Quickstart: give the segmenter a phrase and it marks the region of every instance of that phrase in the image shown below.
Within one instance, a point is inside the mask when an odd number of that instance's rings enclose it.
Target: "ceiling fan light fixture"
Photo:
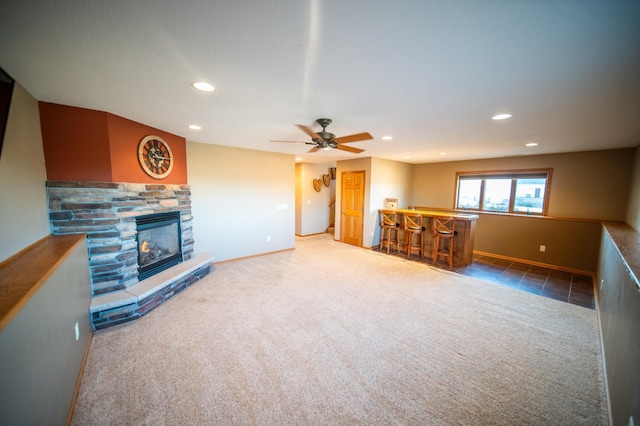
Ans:
[[[315,146],[308,151],[310,154],[319,150],[328,150],[335,149],[349,152],[357,154],[364,152],[363,149],[346,145],[353,142],[357,142],[374,139],[368,132],[359,133],[336,138],[334,134],[326,131],[326,128],[333,120],[325,118],[320,118],[315,121],[322,127],[322,131],[316,132],[306,125],[296,124],[297,127],[310,137],[312,142],[304,141],[292,141],[272,140],[272,142],[279,142],[302,143]]]
[[[196,82],[192,83],[192,87],[193,87],[199,90],[207,92],[212,92],[216,89],[212,85],[206,82],[198,81],[200,82]]]
[[[512,114],[504,113],[502,113],[500,114],[495,115],[491,118],[494,120],[503,120],[508,119],[512,117]]]

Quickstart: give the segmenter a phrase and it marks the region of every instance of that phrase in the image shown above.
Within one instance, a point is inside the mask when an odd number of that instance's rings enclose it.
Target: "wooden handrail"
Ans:
[[[58,266],[64,261],[75,248],[79,244],[86,238],[86,234],[51,235],[50,234],[0,264],[0,331],[6,326],[55,271]]]

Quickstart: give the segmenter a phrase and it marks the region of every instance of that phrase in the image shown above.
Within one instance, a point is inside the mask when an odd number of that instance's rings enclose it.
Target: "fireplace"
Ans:
[[[181,233],[180,212],[172,211],[173,212],[160,213],[138,216],[135,218],[137,231],[138,263],[138,280],[143,280],[180,263],[183,261],[181,246]]]
[[[94,330],[100,330],[138,319],[202,278],[213,270],[213,256],[207,253],[195,254],[192,223],[190,186],[185,184],[142,184],[136,183],[47,181],[47,191],[52,232],[57,235],[86,233],[91,278],[92,300],[89,310]],[[138,252],[141,247],[144,254]]]

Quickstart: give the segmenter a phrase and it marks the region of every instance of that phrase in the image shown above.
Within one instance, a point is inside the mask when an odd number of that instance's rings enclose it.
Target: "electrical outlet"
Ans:
[[[540,245],[539,248],[540,252],[545,252],[546,250],[546,246],[544,245]]]
[[[79,325],[77,321],[75,324],[75,338],[77,342],[79,339]]]

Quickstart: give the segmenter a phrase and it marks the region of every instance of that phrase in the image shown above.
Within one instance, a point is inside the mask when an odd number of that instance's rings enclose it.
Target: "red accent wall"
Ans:
[[[100,181],[111,182],[111,166],[106,113],[78,108],[39,102],[41,128],[47,175],[47,180],[76,181]]]
[[[93,181],[114,182],[187,184],[186,147],[185,138],[168,133],[109,113],[43,102],[39,102],[40,116],[47,175],[47,180],[66,181]],[[171,174],[164,179],[155,179],[146,174],[138,162],[137,152],[140,141],[147,135],[158,135],[170,145],[174,159],[174,164]]]

